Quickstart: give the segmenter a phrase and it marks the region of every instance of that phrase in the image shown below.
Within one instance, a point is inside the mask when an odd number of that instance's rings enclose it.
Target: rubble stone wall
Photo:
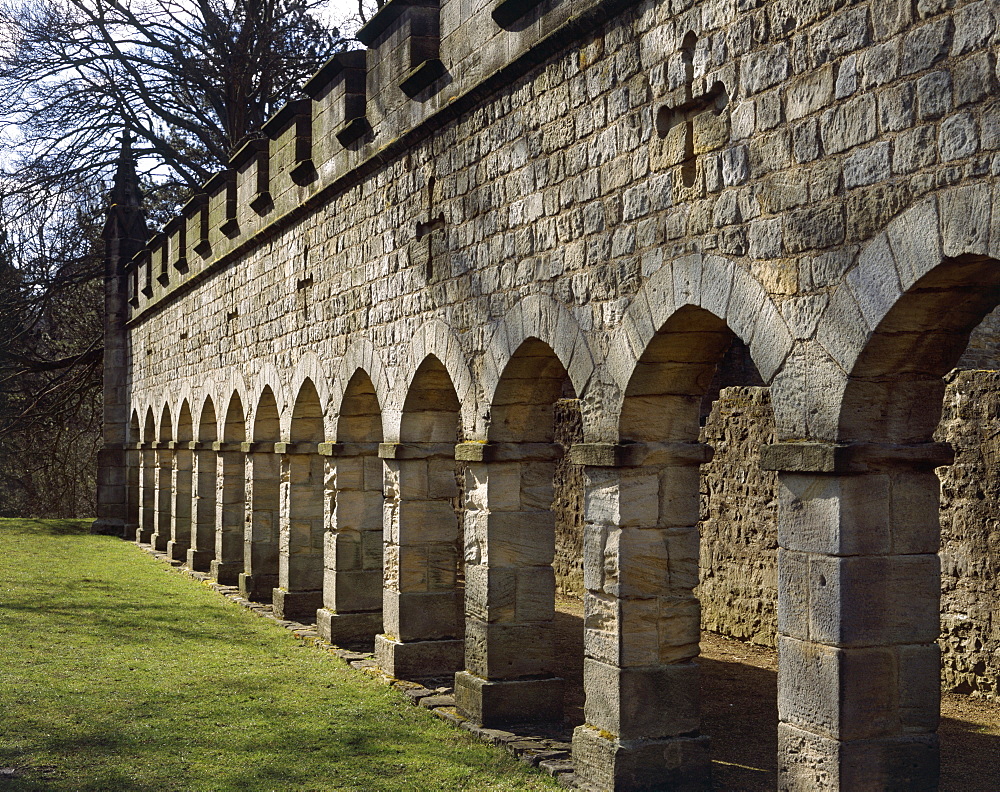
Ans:
[[[955,464],[938,470],[941,479],[942,531],[941,569],[942,581],[942,679],[945,689],[996,697],[1000,665],[1000,620],[997,610],[1000,599],[1000,371],[961,371],[954,373],[947,391],[937,439],[951,443],[956,451]]]
[[[955,465],[938,469],[941,485],[941,563],[942,585],[941,617],[942,683],[944,689],[993,697],[997,695],[1000,675],[1000,620],[996,611],[1000,596],[1000,371],[968,370],[954,372],[948,385],[937,439],[952,444],[956,452]],[[777,516],[775,499],[776,473],[761,471],[759,445],[773,440],[774,424],[767,388],[729,388],[722,391],[703,429],[702,440],[715,448],[714,460],[702,469],[701,557],[699,594],[704,629],[771,647],[775,642]],[[974,336],[968,357],[995,364],[990,328],[981,327]]]

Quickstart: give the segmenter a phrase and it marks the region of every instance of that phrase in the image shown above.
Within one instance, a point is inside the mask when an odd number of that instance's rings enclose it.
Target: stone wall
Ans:
[[[701,440],[716,449],[713,460],[702,468],[701,482],[700,561],[700,582],[698,594],[701,603],[703,629],[769,646],[775,646],[777,589],[776,570],[777,528],[776,473],[763,471],[760,466],[760,443],[773,441],[774,421],[768,389],[763,387],[737,387],[723,389],[702,430]]]
[[[1000,674],[1000,620],[996,613],[1000,586],[1000,413],[1000,371],[960,371],[951,376],[937,438],[952,444],[956,452],[955,465],[941,469],[942,537],[941,565],[942,581],[942,680],[946,689],[994,697],[997,693],[997,681]]]
[[[942,590],[941,616],[942,682],[944,689],[993,697],[997,695],[1000,672],[1000,625],[995,606],[1000,593],[1000,371],[956,371],[949,380],[937,439],[953,444],[956,452],[955,465],[940,469],[942,548],[941,552]],[[702,468],[701,562],[699,595],[704,629],[772,647],[775,642],[776,568],[776,474],[760,470],[759,443],[770,442],[775,428],[767,388],[730,388],[723,390],[704,426],[701,440],[715,447],[714,461]],[[970,348],[970,356],[990,349],[991,334],[982,326],[976,335],[982,343]]]

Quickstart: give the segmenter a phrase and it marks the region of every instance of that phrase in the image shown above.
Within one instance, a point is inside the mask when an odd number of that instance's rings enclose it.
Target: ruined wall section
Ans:
[[[945,689],[996,697],[1000,675],[1000,614],[996,611],[1000,595],[1000,413],[1000,371],[959,371],[954,374],[945,395],[943,416],[936,437],[953,445],[956,453],[954,465],[940,469],[942,513],[941,517],[942,537],[941,566],[942,582],[942,679]]]
[[[703,629],[768,646],[775,646],[777,586],[776,558],[777,544],[777,473],[761,470],[760,444],[774,442],[775,423],[768,389],[764,387],[731,387],[721,391],[702,430],[700,440],[715,448],[713,460],[701,468],[700,583],[697,594],[701,603]]]

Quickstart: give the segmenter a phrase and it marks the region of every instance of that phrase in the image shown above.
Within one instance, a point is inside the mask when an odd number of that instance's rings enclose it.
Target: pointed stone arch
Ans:
[[[440,362],[447,374],[460,406],[461,430],[466,433],[476,422],[476,396],[473,379],[466,354],[459,339],[447,324],[439,319],[429,319],[414,334],[396,369],[396,376],[391,399],[386,405],[384,422],[387,440],[400,439],[403,405],[411,395],[411,390],[418,370],[430,356]]]
[[[312,351],[306,351],[297,363],[290,379],[288,389],[289,399],[294,400],[291,409],[286,409],[283,413],[282,437],[291,438],[293,414],[306,382],[309,382],[315,391],[324,423],[319,433],[330,438],[330,415],[333,402],[330,383],[326,368],[320,357]]]
[[[776,305],[761,283],[740,266],[725,257],[690,254],[667,264],[650,277],[637,293],[625,313],[620,326],[611,338],[603,375],[623,399],[641,358],[658,332],[685,307],[698,309],[714,317],[748,347],[752,359],[765,382],[771,381],[791,352],[793,344],[792,334]],[[605,421],[613,422],[617,433],[624,402],[605,404],[608,415]]]
[[[348,389],[359,371],[363,372],[370,382],[380,412],[380,440],[385,437],[385,425],[384,412],[390,401],[392,391],[387,370],[378,351],[367,337],[358,337],[353,339],[341,359],[331,390],[331,408],[328,415],[327,437],[339,439],[339,421]]]
[[[503,373],[514,355],[528,339],[537,339],[549,348],[564,368],[577,395],[582,396],[587,390],[595,369],[594,359],[586,337],[572,313],[563,305],[547,295],[536,294],[527,296],[513,306],[498,323],[491,336],[482,359],[482,382],[484,405],[492,404]]]

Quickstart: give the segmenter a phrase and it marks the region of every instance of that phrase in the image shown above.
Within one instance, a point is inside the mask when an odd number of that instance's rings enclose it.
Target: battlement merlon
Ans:
[[[265,137],[249,141],[232,156],[229,166],[204,183],[201,194],[184,205],[180,216],[131,260],[130,323],[200,282],[204,276],[280,230],[310,208],[347,189],[457,117],[474,109],[484,100],[633,4],[634,0],[570,0],[556,5],[524,0],[485,3],[471,11],[458,0],[390,0],[357,35],[370,48],[337,53],[302,88],[308,99],[291,100],[263,125]]]

